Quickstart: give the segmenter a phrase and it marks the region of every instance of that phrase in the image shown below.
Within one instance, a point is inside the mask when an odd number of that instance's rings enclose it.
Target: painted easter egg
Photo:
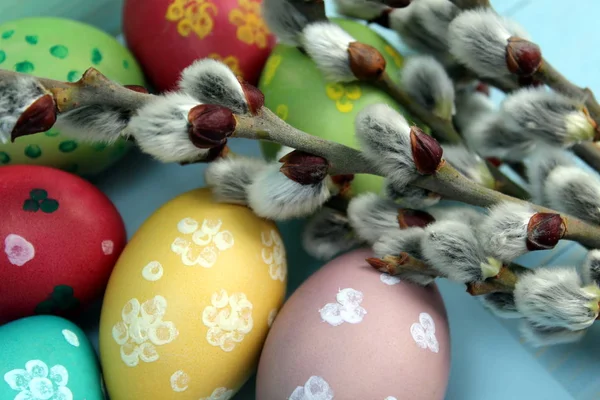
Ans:
[[[124,10],[124,34],[128,45],[142,65],[147,76],[157,89],[164,91],[174,89],[182,70],[199,58],[214,58],[227,64],[235,73],[251,83],[256,84],[262,69],[277,39],[270,33],[260,14],[260,0],[126,0]]]
[[[332,260],[303,283],[290,298],[279,313],[269,334],[262,353],[257,378],[257,400],[356,399],[380,399],[443,400],[449,376],[450,358],[449,327],[444,305],[435,285],[425,288],[403,282],[396,278],[376,271],[366,263],[365,258],[372,256],[370,250],[359,249]]]
[[[100,190],[80,177],[54,168],[39,166],[20,165],[0,167],[0,253],[0,323],[35,314],[54,314],[68,317],[75,316],[103,293],[111,272],[126,241],[125,227],[119,213],[111,202]]]
[[[32,17],[8,22],[0,25],[0,68],[57,80],[73,82],[77,81],[88,68],[94,67],[111,79],[123,84],[144,85],[144,80],[141,70],[130,52],[111,36],[89,25],[67,19],[44,17]],[[43,133],[17,138],[14,143],[0,144],[0,165],[19,164],[30,164],[51,166],[82,175],[94,175],[106,169],[122,157],[131,146],[123,139],[110,146],[85,144],[63,136],[55,127]]]
[[[365,106],[382,102],[400,111],[395,101],[382,91],[369,84],[356,82],[348,83],[332,83],[327,81],[309,57],[296,48],[283,44],[277,44],[267,62],[261,77],[259,87],[265,95],[266,106],[284,120],[293,126],[308,133],[358,149],[354,133],[354,123],[356,116]],[[359,41],[373,46],[378,49],[385,58],[387,63],[386,71],[394,79],[399,78],[399,71],[403,64],[403,58],[391,45],[375,32],[366,26],[354,21],[341,19],[331,19],[337,24]],[[382,179],[371,175],[356,175],[352,183],[352,192],[356,194],[368,191],[381,191]],[[263,153],[270,159],[274,157],[279,146],[271,143],[262,142]]]
[[[0,378],[0,399],[31,400],[70,400],[75,399],[98,400],[104,399],[104,391],[101,373],[93,348],[82,331],[74,324],[62,318],[51,316],[34,316],[15,321],[0,327]]]
[[[108,391],[112,400],[157,399],[181,398],[193,400],[231,398],[255,370],[260,352],[270,326],[285,297],[287,267],[284,246],[276,226],[273,222],[261,219],[245,206],[214,203],[209,189],[198,189],[179,196],[164,205],[147,220],[126,246],[111,276],[103,302],[100,325],[100,353]]]

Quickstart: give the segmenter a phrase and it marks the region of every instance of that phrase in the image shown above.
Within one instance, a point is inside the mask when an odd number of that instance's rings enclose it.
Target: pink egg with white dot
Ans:
[[[374,270],[365,260],[372,255],[370,250],[360,249],[334,259],[310,277],[290,298],[276,317],[262,352],[257,379],[257,398],[263,400],[289,399],[294,400],[320,399],[324,400],[367,399],[395,400],[400,399],[423,400],[440,400],[444,398],[449,377],[450,361],[450,345],[448,319],[441,296],[436,286],[420,287]]]

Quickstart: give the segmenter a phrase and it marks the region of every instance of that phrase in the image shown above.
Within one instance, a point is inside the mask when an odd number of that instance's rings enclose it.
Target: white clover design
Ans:
[[[10,263],[17,266],[22,266],[33,259],[35,256],[35,249],[34,245],[21,236],[14,234],[9,234],[4,241],[4,251]]]
[[[319,310],[322,320],[333,326],[338,326],[346,322],[352,324],[360,323],[368,312],[360,305],[363,299],[363,293],[357,290],[350,288],[346,288],[339,291],[336,296],[337,303],[329,303]]]
[[[275,230],[271,230],[269,233],[261,232],[261,240],[264,247],[261,252],[262,259],[269,267],[269,273],[272,279],[275,280],[285,281],[287,273],[287,267],[285,250],[280,236]]]
[[[392,396],[389,396],[384,399],[385,400],[397,400],[396,398]]]
[[[200,400],[230,400],[234,395],[235,394],[233,390],[230,390],[224,387],[220,387],[220,388],[215,389],[209,397],[203,398],[198,399]]]
[[[178,231],[185,237],[176,237],[171,246],[171,250],[175,253],[181,256],[182,262],[185,266],[193,266],[197,265],[206,268],[210,268],[214,266],[217,261],[219,252],[227,250],[233,247],[234,243],[234,238],[232,233],[227,230],[221,230],[222,224],[222,220],[216,220],[204,219],[201,226],[195,219],[189,218],[183,218],[177,225]]]
[[[413,338],[419,347],[425,349],[429,348],[429,350],[435,353],[439,353],[439,344],[435,335],[435,323],[432,317],[427,313],[420,313],[419,318],[419,322],[411,325],[410,331]]]
[[[204,309],[202,316],[202,320],[205,326],[209,328],[206,337],[209,344],[219,347],[226,352],[233,351],[237,343],[241,343],[244,338],[253,328],[253,321],[252,314],[253,306],[244,293],[234,293],[230,295],[222,289],[211,296],[211,304]]]
[[[14,398],[14,400],[72,400],[73,396],[72,392],[67,386],[69,375],[67,369],[62,365],[57,364],[50,368],[41,360],[30,360],[25,365],[25,369],[14,369],[4,374],[4,379],[9,386],[14,390],[19,392]]]
[[[134,367],[138,365],[140,360],[147,363],[158,360],[159,356],[156,346],[161,346],[172,342],[178,336],[178,332],[173,322],[163,320],[167,307],[167,300],[163,297],[158,295],[141,304],[136,298],[129,300],[122,309],[122,321],[117,322],[112,329],[112,335],[115,341],[120,347],[121,358],[127,366]]]
[[[72,331],[67,329],[63,329],[61,332],[65,340],[70,344],[75,347],[79,347],[80,345],[79,339],[77,335],[77,334]]]
[[[311,376],[303,386],[298,386],[291,395],[288,400],[334,400],[334,392],[326,381],[321,376]]]
[[[163,275],[164,269],[161,263],[157,261],[151,261],[143,267],[142,272],[142,277],[147,280],[153,282],[159,280]]]

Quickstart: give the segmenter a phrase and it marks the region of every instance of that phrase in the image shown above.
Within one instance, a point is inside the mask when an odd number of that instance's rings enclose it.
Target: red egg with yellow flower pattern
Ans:
[[[148,79],[159,91],[173,90],[179,78],[181,71],[196,59],[209,57],[223,61],[238,75],[251,83],[256,84],[266,61],[276,41],[261,17],[261,0],[126,0],[124,8],[124,33],[128,46],[142,66]]]

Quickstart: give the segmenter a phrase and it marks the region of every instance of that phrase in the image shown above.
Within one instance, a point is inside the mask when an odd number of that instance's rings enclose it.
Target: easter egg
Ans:
[[[35,314],[53,314],[69,317],[76,315],[103,293],[111,272],[126,241],[124,224],[116,208],[100,190],[80,177],[54,168],[39,166],[20,165],[0,167],[0,251],[0,323]]]
[[[100,400],[104,399],[102,378],[94,350],[84,334],[77,326],[65,319],[53,316],[34,316],[15,321],[0,327],[0,374],[3,378],[0,382],[0,399],[39,400],[68,400],[73,399]]]
[[[182,194],[161,207],[142,225],[125,248],[111,276],[102,307],[100,326],[100,352],[107,388],[112,400],[161,399],[177,398],[193,400],[231,398],[255,370],[260,352],[270,326],[285,297],[287,270],[284,247],[275,223],[258,218],[248,207],[213,202],[209,189],[199,189]]]
[[[248,82],[256,84],[262,69],[276,41],[275,37],[270,33],[260,14],[260,0],[125,0],[123,23],[124,34],[128,45],[142,65],[146,75],[156,88],[162,91],[174,89],[182,70],[199,58],[212,58],[224,62],[237,75],[241,76]]]
[[[67,19],[44,17],[32,17],[0,24],[0,68],[57,80],[73,82],[77,81],[88,68],[94,67],[111,79],[122,84],[143,85],[144,81],[141,70],[130,52],[109,35],[89,25]],[[82,143],[62,135],[58,129],[53,128],[45,132],[17,138],[13,143],[0,144],[0,165],[19,164],[29,164],[50,166],[87,176],[94,175],[106,169],[122,157],[131,146],[126,140],[119,140],[112,146]]]
[[[370,84],[357,82],[345,83],[335,83],[327,81],[311,59],[297,48],[282,44],[277,44],[267,62],[261,77],[259,87],[265,96],[265,105],[289,124],[308,133],[358,149],[354,133],[354,125],[355,119],[360,110],[371,104],[384,103],[401,112],[394,100],[382,91]],[[375,47],[385,58],[387,64],[386,70],[392,79],[399,79],[399,71],[403,64],[403,58],[388,42],[368,27],[355,21],[340,19],[331,19],[357,40]],[[371,191],[381,191],[383,178],[362,174],[355,176],[351,186],[353,194]],[[271,160],[275,155],[279,146],[272,143],[262,142],[263,153]]]
[[[424,288],[401,281],[397,278],[376,271],[366,263],[365,259],[371,256],[371,250],[359,249],[332,260],[301,285],[285,304],[278,315],[269,334],[261,356],[257,377],[257,399],[264,400],[355,399],[392,400],[399,399],[422,400],[443,400],[449,376],[450,358],[449,328],[444,304],[436,286]]]

